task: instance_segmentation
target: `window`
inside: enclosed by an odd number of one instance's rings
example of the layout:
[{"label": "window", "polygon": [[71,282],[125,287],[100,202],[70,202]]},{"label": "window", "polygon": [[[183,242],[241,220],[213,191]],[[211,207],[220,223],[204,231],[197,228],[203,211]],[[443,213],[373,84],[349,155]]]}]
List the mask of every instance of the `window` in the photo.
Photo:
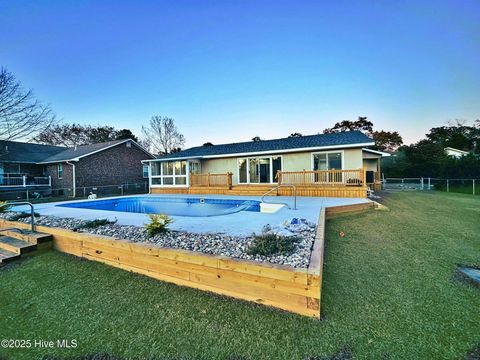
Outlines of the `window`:
[{"label": "window", "polygon": [[195,174],[200,174],[200,162],[198,161],[190,161],[189,167],[190,169],[190,173]]},{"label": "window", "polygon": [[167,161],[163,162],[151,162],[151,181],[152,185],[175,186],[183,186],[187,185],[187,161]]},{"label": "window", "polygon": [[148,178],[149,176],[149,165],[143,165],[143,178]]},{"label": "window", "polygon": [[343,168],[342,159],[342,152],[327,152],[325,153],[319,153],[313,154],[313,170],[334,170],[332,169],[340,170]]},{"label": "window", "polygon": [[239,183],[271,183],[276,182],[276,177],[277,171],[281,171],[282,167],[282,160],[281,156],[271,156],[273,157],[245,158],[238,159],[238,179]]},{"label": "window", "polygon": [[57,166],[57,171],[58,177],[60,180],[63,176],[63,164],[61,163],[60,162]]}]

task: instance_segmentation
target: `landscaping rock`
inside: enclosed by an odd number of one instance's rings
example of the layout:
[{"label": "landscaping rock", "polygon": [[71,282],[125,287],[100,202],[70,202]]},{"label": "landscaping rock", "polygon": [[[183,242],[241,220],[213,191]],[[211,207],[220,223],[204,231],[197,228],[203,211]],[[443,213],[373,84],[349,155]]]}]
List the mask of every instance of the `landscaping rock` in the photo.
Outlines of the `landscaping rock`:
[{"label": "landscaping rock", "polygon": [[[188,250],[231,257],[291,266],[298,268],[308,268],[311,250],[315,237],[315,224],[309,222],[304,219],[296,219],[293,224],[291,219],[280,225],[273,225],[268,224],[263,227],[263,233],[271,233],[282,236],[296,236],[301,239],[296,243],[294,252],[289,255],[274,255],[268,256],[248,255],[247,250],[254,239],[254,235],[245,237],[211,233],[201,234],[194,234],[186,232],[171,231],[151,237],[147,237],[147,232],[144,227],[130,225],[108,224],[92,228],[83,228],[89,221],[72,218],[64,218],[52,216],[43,216],[36,218],[37,225],[57,227],[100,235],[137,242],[144,242],[156,246]],[[0,213],[0,218],[8,219],[11,213]],[[25,223],[30,223],[30,217],[18,220]]]}]

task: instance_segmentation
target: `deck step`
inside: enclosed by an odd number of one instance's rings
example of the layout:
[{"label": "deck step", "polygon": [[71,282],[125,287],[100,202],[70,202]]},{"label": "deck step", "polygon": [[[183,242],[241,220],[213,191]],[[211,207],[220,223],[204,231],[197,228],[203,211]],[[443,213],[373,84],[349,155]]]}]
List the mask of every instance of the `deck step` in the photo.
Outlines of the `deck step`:
[{"label": "deck step", "polygon": [[1,249],[18,254],[23,254],[37,249],[37,245],[29,243],[28,241],[22,240],[7,236],[0,236],[0,249]]},{"label": "deck step", "polygon": [[39,244],[53,241],[52,235],[38,232],[33,232],[28,230],[12,229],[8,229],[0,232],[0,235],[3,235],[17,239],[26,241],[32,244]]},{"label": "deck step", "polygon": [[2,249],[0,249],[0,264],[5,263],[18,259],[20,256],[21,255],[10,251],[9,251]]}]

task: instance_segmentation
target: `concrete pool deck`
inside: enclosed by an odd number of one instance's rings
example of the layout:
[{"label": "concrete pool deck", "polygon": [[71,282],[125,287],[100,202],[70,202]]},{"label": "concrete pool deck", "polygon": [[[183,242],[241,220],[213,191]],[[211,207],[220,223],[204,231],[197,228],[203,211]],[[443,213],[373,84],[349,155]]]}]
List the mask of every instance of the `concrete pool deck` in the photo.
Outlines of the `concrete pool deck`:
[{"label": "concrete pool deck", "polygon": [[[274,213],[266,213],[243,211],[227,215],[204,217],[171,216],[175,220],[170,226],[170,230],[182,231],[193,233],[223,233],[238,236],[247,236],[253,233],[261,233],[263,227],[267,224],[274,226],[279,225],[294,218],[304,218],[311,222],[317,223],[321,207],[327,207],[358,204],[370,202],[370,199],[354,198],[297,197],[297,210],[293,210],[283,207]],[[92,220],[101,218],[116,219],[119,225],[129,225],[142,226],[149,221],[146,214],[76,208],[61,207],[56,205],[64,204],[71,201],[62,202],[43,203],[35,204],[35,211],[42,215],[47,215],[68,218],[75,218],[85,220]],[[162,195],[140,194],[120,197],[101,198],[108,199],[136,197],[175,198],[208,198],[244,200],[253,200],[262,201],[260,196],[194,195]],[[267,197],[267,202],[293,204],[293,197]],[[28,206],[18,206],[14,211],[29,211]],[[72,200],[72,202],[92,201],[90,200]]]}]

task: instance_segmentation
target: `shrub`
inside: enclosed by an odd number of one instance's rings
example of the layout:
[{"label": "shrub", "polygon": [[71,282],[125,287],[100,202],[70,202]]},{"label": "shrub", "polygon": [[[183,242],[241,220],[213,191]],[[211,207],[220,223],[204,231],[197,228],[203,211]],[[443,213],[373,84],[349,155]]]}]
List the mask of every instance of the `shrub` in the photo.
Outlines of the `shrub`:
[{"label": "shrub", "polygon": [[[24,218],[29,218],[31,217],[31,213],[29,212],[18,212],[9,216],[8,219],[10,221],[17,221]],[[34,217],[40,217],[40,214],[36,212],[34,212]]]},{"label": "shrub", "polygon": [[115,224],[118,220],[116,219],[112,221],[107,219],[94,219],[96,220],[92,220],[84,222],[80,225],[77,226],[72,230],[77,231],[82,228],[86,229],[90,229],[105,225],[111,224]]},{"label": "shrub", "polygon": [[3,213],[9,210],[11,206],[10,205],[7,201],[0,201],[0,213]]},{"label": "shrub", "polygon": [[164,232],[168,231],[168,225],[173,222],[173,219],[168,216],[169,215],[161,214],[148,214],[148,215],[150,219],[150,223],[145,225],[146,230],[149,237],[152,237],[160,233],[164,233]]},{"label": "shrub", "polygon": [[300,239],[295,236],[282,236],[274,234],[266,234],[262,235],[256,236],[250,246],[247,250],[247,254],[252,255],[261,255],[265,256],[279,254],[283,255],[287,255],[293,252],[295,245]]}]

